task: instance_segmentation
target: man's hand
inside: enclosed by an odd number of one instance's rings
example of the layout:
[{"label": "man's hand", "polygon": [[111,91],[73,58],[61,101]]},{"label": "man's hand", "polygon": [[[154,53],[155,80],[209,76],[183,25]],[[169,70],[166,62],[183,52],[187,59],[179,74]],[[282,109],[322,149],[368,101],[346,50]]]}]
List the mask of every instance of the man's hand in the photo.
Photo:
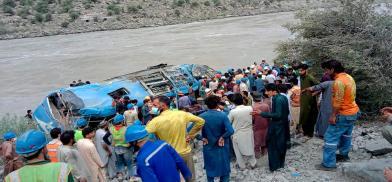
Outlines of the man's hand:
[{"label": "man's hand", "polygon": [[203,145],[207,145],[208,143],[208,139],[207,138],[203,138],[202,141],[203,141]]},{"label": "man's hand", "polygon": [[329,124],[335,125],[336,123],[336,116],[333,114],[332,114],[329,119]]},{"label": "man's hand", "polygon": [[309,88],[306,88],[302,90],[301,89],[301,93],[308,92],[312,92],[312,91],[311,87],[307,87]]},{"label": "man's hand", "polygon": [[190,143],[191,139],[192,141],[192,136],[191,138],[188,134],[188,136],[186,136],[186,142],[189,143]]},{"label": "man's hand", "polygon": [[262,114],[256,111],[252,111],[250,114],[250,115],[255,116]]},{"label": "man's hand", "polygon": [[223,147],[224,145],[224,138],[222,137],[220,137],[218,141],[218,146]]},{"label": "man's hand", "polygon": [[384,175],[385,179],[389,182],[392,182],[392,168],[390,167],[388,167],[384,169]]}]

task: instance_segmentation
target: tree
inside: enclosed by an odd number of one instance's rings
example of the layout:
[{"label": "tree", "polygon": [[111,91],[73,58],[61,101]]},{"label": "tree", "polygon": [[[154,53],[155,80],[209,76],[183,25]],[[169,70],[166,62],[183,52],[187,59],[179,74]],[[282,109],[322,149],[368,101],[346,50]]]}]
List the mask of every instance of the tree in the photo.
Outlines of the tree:
[{"label": "tree", "polygon": [[277,48],[278,56],[274,63],[279,64],[284,63],[295,64],[305,60],[314,65],[313,70],[316,74],[321,75],[322,71],[320,67],[321,62],[331,59],[336,59],[342,61],[348,71],[354,78],[357,84],[357,102],[363,112],[370,114],[376,114],[381,107],[388,105],[392,105],[392,91],[391,87],[392,79],[392,18],[391,14],[374,11],[377,6],[373,0],[341,0],[339,6],[337,7],[314,11],[302,11],[296,15],[301,21],[296,24],[287,25],[287,27],[292,33],[296,35],[296,38],[281,43]]}]

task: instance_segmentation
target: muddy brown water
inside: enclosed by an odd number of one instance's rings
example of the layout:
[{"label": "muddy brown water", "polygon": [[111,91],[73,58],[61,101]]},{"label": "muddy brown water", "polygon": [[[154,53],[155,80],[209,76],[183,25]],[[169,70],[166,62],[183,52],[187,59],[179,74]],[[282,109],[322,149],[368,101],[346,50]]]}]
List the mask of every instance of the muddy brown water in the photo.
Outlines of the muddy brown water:
[{"label": "muddy brown water", "polygon": [[149,66],[161,63],[176,64],[191,63],[208,65],[213,68],[223,70],[233,67],[245,67],[256,61],[263,59],[270,60],[276,56],[274,49],[279,41],[287,40],[291,36],[289,31],[285,29],[281,25],[295,21],[293,12],[286,12],[254,16],[230,18],[176,25],[126,30],[109,31],[22,39],[0,41],[0,115],[7,113],[23,114],[28,109],[34,109],[51,90],[67,86],[71,81],[80,79],[96,82],[119,75],[143,69]]}]

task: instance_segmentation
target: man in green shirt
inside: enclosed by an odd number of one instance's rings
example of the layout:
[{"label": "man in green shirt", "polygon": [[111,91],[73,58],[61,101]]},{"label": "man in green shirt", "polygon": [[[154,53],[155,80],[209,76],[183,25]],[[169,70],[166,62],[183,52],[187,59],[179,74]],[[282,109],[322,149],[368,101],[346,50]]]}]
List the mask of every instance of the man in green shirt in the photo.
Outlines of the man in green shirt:
[{"label": "man in green shirt", "polygon": [[[316,123],[318,114],[317,101],[315,96],[308,92],[303,92],[305,93],[301,93],[300,102],[300,118],[299,122],[302,127],[304,136],[306,137],[306,141],[311,138],[313,137],[315,124]],[[304,64],[301,64],[299,69],[300,77],[300,84],[301,90],[307,89],[308,88],[319,84],[319,82],[312,76],[308,73],[308,65]]]},{"label": "man in green shirt", "polygon": [[16,142],[16,153],[22,156],[26,159],[26,166],[15,171],[6,176],[5,181],[8,182],[12,182],[35,181],[43,182],[64,181],[73,182],[73,177],[71,173],[71,168],[68,164],[60,162],[54,163],[50,163],[47,154],[48,150],[46,148],[47,140],[44,133],[40,131],[34,130],[29,130],[19,137]]},{"label": "man in green shirt", "polygon": [[284,165],[287,148],[287,142],[289,139],[289,130],[287,129],[288,125],[289,106],[287,97],[282,95],[278,92],[276,84],[267,84],[265,88],[266,90],[266,95],[271,98],[272,96],[272,108],[271,112],[263,112],[259,113],[255,111],[251,115],[260,115],[265,118],[271,118],[271,121],[269,123],[267,135],[267,141],[268,155],[269,165],[270,171],[274,171],[280,168],[284,168]]}]

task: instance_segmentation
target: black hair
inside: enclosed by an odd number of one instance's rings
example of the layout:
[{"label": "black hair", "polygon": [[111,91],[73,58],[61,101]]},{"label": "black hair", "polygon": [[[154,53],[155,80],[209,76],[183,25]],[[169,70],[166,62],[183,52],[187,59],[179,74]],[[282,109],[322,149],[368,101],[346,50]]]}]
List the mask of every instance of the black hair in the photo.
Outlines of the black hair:
[{"label": "black hair", "polygon": [[294,85],[298,85],[298,79],[296,78],[291,78],[289,81],[289,83],[292,83]]},{"label": "black hair", "polygon": [[307,70],[309,67],[307,64],[301,64],[300,66],[299,64],[299,69]]},{"label": "black hair", "polygon": [[74,139],[74,133],[76,133],[72,130],[68,130],[64,132],[63,132],[60,137],[60,141],[61,141],[63,145],[68,145],[71,141],[71,139]]},{"label": "black hair", "polygon": [[137,104],[138,102],[138,100],[136,99],[132,99],[130,102],[133,104]]},{"label": "black hair", "polygon": [[249,95],[248,91],[242,91],[243,94],[247,96]]},{"label": "black hair", "polygon": [[220,97],[219,97],[215,95],[211,95],[209,96],[204,100],[206,101],[204,101],[208,108],[209,109],[216,109],[218,105],[218,104],[220,101],[221,100]]},{"label": "black hair", "polygon": [[84,82],[87,84],[91,84],[91,82],[89,81]]},{"label": "black hair", "polygon": [[27,109],[27,114],[28,114],[33,111],[29,109],[28,111]]},{"label": "black hair", "polygon": [[268,72],[268,74],[272,74],[272,70],[268,70],[267,74]]},{"label": "black hair", "polygon": [[236,105],[243,105],[244,103],[244,101],[242,95],[238,93],[234,93],[236,94],[233,94],[232,98],[232,102]]},{"label": "black hair", "polygon": [[287,71],[293,71],[293,68],[288,68]]},{"label": "black hair", "polygon": [[40,149],[35,152],[37,153],[34,153],[34,154],[30,156],[24,157],[26,160],[30,160],[34,159],[38,157],[42,151],[43,148]]},{"label": "black hair", "polygon": [[345,71],[345,69],[341,62],[333,59],[332,59],[328,61],[327,61],[325,65],[324,64],[326,70],[327,69],[334,69],[334,73],[341,73]]},{"label": "black hair", "polygon": [[126,100],[130,100],[129,96],[124,96],[123,99]]},{"label": "black hair", "polygon": [[326,69],[328,62],[329,61],[326,61],[321,63],[321,67],[322,69]]},{"label": "black hair", "polygon": [[87,127],[83,129],[82,132],[83,137],[85,137],[89,134],[95,131],[94,130],[94,129],[90,127]]},{"label": "black hair", "polygon": [[158,96],[160,97],[155,98],[159,100],[159,102],[165,104],[168,108],[170,105],[171,101],[169,97],[165,96]]},{"label": "black hair", "polygon": [[50,130],[50,135],[52,139],[58,138],[58,137],[61,133],[61,129],[59,128],[54,128]]},{"label": "black hair", "polygon": [[288,89],[286,85],[284,84],[279,84],[277,87],[278,91],[281,93],[287,93]]},{"label": "black hair", "polygon": [[266,91],[278,91],[277,88],[276,84],[272,83],[270,83],[266,85],[265,88]]}]

